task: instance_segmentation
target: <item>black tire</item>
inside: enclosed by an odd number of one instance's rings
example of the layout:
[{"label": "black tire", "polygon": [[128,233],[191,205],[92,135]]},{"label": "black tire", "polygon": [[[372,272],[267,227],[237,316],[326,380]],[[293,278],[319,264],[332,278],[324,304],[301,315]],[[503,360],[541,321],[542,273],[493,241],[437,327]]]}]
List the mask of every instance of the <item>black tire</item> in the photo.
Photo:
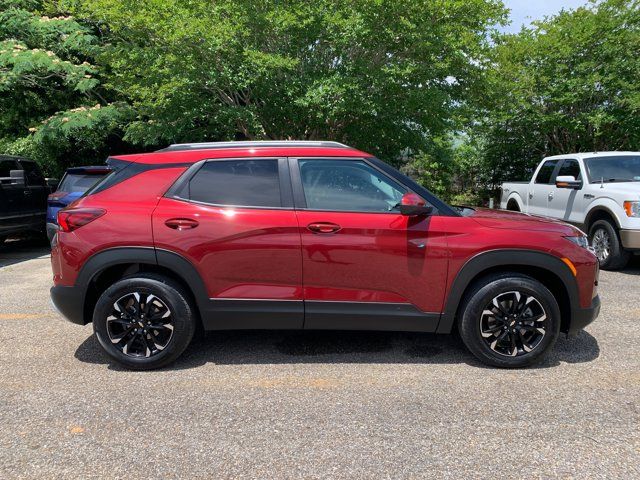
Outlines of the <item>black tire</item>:
[{"label": "black tire", "polygon": [[589,240],[590,244],[594,249],[598,258],[601,268],[605,270],[616,270],[624,268],[631,258],[631,253],[623,248],[616,228],[607,220],[598,220],[589,228]]},{"label": "black tire", "polygon": [[510,200],[507,205],[507,210],[510,211],[519,212],[521,211],[516,200]]},{"label": "black tire", "polygon": [[[145,370],[160,368],[172,362],[182,354],[192,340],[197,322],[197,314],[188,294],[181,285],[161,275],[149,273],[140,273],[117,281],[100,296],[94,310],[93,321],[94,333],[105,352],[118,363],[130,369]],[[115,342],[122,334],[122,342]],[[115,306],[118,301],[119,308]]]},{"label": "black tire", "polygon": [[[528,276],[514,272],[495,274],[483,278],[473,284],[463,300],[458,317],[458,328],[461,338],[467,347],[479,360],[488,365],[503,368],[519,368],[531,365],[542,360],[556,342],[560,330],[561,316],[557,301],[551,292],[540,282]],[[503,316],[493,302],[495,298],[502,309],[508,312],[511,306],[517,307],[522,302],[530,302],[523,305],[519,318],[513,318],[508,315],[505,323],[497,317]],[[496,315],[484,313],[488,310],[493,311]],[[490,337],[486,337],[493,330]],[[511,341],[512,336],[515,347]],[[491,309],[486,308],[491,305]]]}]

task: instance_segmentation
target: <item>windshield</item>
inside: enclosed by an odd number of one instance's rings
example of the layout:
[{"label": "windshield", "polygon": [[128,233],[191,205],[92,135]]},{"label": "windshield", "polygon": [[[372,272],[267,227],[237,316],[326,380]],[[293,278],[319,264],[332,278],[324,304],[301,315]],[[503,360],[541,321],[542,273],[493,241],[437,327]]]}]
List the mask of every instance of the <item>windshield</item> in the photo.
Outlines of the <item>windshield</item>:
[{"label": "windshield", "polygon": [[585,163],[590,183],[606,182],[625,182],[640,181],[640,155],[629,155],[625,156],[594,157],[586,159]]},{"label": "windshield", "polygon": [[91,187],[102,178],[103,178],[104,174],[67,174],[62,181],[58,189],[60,191],[71,193],[83,193]]}]

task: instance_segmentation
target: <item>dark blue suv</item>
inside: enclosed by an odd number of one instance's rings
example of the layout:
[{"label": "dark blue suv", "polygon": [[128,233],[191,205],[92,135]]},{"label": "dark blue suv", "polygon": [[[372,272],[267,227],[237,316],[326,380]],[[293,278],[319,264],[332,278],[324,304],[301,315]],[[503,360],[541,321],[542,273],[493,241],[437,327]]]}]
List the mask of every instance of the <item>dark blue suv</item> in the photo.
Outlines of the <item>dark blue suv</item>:
[{"label": "dark blue suv", "polygon": [[50,242],[58,229],[57,218],[57,214],[60,209],[65,207],[82,196],[86,191],[111,171],[107,166],[86,166],[84,167],[76,167],[68,169],[61,180],[56,191],[48,196],[48,201],[46,223],[47,221],[47,235]]}]

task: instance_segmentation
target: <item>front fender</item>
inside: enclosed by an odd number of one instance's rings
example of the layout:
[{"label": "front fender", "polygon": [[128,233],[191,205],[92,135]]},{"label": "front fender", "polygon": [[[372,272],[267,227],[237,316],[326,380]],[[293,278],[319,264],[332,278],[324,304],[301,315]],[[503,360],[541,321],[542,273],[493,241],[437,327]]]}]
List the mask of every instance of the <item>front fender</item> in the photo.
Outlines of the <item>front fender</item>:
[{"label": "front fender", "polygon": [[580,309],[578,285],[575,278],[567,265],[558,258],[547,253],[528,250],[510,249],[502,249],[483,252],[469,259],[457,273],[452,283],[446,298],[445,308],[437,328],[437,333],[450,333],[452,329],[461,303],[468,288],[474,280],[497,268],[506,271],[514,267],[534,267],[545,270],[551,275],[555,275],[563,283],[568,294],[572,315]]}]

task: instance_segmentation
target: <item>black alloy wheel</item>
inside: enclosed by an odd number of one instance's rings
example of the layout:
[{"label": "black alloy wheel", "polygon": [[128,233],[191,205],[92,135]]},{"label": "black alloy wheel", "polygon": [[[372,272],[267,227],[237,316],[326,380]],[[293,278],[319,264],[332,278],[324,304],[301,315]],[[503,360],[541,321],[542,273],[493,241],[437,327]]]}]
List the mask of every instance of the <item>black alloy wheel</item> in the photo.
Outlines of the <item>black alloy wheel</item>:
[{"label": "black alloy wheel", "polygon": [[172,338],[174,330],[172,312],[162,300],[153,294],[142,294],[138,292],[133,292],[125,295],[114,302],[112,314],[106,319],[108,336],[113,345],[125,355],[136,358],[142,357],[148,358],[164,350]]},{"label": "black alloy wheel", "polygon": [[559,335],[561,319],[560,309],[557,300],[548,288],[538,280],[519,272],[502,272],[488,275],[475,281],[466,292],[458,314],[458,330],[463,341],[472,353],[485,364],[506,368],[516,368],[528,366],[541,360],[549,351]]},{"label": "black alloy wheel", "polygon": [[163,367],[178,358],[190,343],[198,323],[198,314],[192,303],[191,296],[182,285],[169,278],[153,273],[138,273],[119,280],[104,291],[98,300],[94,310],[93,321],[94,332],[100,344],[107,354],[117,362],[125,367],[138,370],[146,370]]},{"label": "black alloy wheel", "polygon": [[547,315],[543,305],[532,295],[518,291],[512,291],[498,294],[485,307],[480,318],[480,327],[481,335],[487,345],[497,354],[512,357],[529,353],[539,346],[546,333],[546,326]]}]

